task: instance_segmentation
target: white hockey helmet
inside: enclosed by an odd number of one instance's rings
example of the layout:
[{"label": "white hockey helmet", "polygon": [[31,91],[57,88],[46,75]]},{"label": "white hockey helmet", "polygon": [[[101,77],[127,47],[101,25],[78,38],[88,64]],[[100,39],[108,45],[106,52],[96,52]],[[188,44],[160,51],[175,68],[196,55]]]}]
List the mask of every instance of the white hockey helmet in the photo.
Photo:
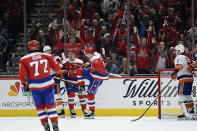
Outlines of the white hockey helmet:
[{"label": "white hockey helmet", "polygon": [[58,56],[54,56],[55,61],[59,60],[57,61],[61,62],[61,58]]},{"label": "white hockey helmet", "polygon": [[52,50],[51,49],[51,47],[47,45],[45,47],[44,45],[43,52],[46,53],[46,51]]},{"label": "white hockey helmet", "polygon": [[185,50],[185,47],[181,44],[177,45],[175,48],[176,54],[183,54]]}]

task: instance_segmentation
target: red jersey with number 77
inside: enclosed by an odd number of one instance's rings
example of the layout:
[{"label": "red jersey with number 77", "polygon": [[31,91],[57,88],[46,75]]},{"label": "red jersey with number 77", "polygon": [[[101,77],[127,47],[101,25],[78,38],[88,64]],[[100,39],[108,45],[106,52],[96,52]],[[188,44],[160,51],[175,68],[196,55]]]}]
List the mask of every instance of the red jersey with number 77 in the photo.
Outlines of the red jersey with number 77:
[{"label": "red jersey with number 77", "polygon": [[28,81],[30,90],[39,90],[43,89],[48,88],[55,85],[54,81],[50,73],[50,69],[52,69],[56,72],[58,72],[61,68],[60,64],[55,61],[53,56],[49,54],[37,52],[35,52],[25,56],[20,59],[19,73],[19,77],[20,81],[24,84]]}]

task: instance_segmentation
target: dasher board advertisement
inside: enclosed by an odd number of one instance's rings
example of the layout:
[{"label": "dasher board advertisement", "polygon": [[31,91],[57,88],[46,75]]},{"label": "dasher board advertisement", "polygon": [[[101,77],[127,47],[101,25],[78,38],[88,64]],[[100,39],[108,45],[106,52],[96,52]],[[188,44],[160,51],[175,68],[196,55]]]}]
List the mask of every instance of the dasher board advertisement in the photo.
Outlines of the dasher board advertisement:
[{"label": "dasher board advertisement", "polygon": [[[108,114],[117,115],[138,115],[146,109],[153,101],[158,95],[158,77],[125,77],[123,78],[111,78],[103,82],[103,83],[99,88],[96,94],[96,110],[98,110],[97,114],[104,115]],[[3,111],[6,115],[6,111],[25,110],[36,110],[32,99],[31,94],[27,93],[22,90],[22,85],[18,79],[0,79],[1,89],[0,96],[1,94],[0,105],[0,117]],[[173,81],[167,89],[163,92],[161,100],[162,107],[167,108],[173,108],[179,106],[178,101],[177,87],[178,83],[177,81]],[[61,91],[62,97],[64,101],[64,105],[65,109],[68,109],[67,94],[64,83],[62,81],[61,86]],[[149,111],[148,115],[157,115],[158,102],[156,101],[151,108],[154,112]],[[81,109],[80,104],[76,94],[75,105],[75,109]],[[162,83],[162,88],[166,85],[171,78],[166,78]],[[194,93],[194,97],[196,97],[196,93]],[[88,83],[86,80],[86,86]],[[196,82],[193,83],[196,85]]]}]

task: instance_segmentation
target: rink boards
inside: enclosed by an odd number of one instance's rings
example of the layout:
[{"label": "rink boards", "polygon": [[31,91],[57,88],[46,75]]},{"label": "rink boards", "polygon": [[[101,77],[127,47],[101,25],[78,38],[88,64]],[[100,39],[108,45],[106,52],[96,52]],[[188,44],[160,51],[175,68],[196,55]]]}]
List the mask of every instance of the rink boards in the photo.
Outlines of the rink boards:
[{"label": "rink boards", "polygon": [[[141,115],[150,104],[154,101],[158,94],[157,90],[158,88],[158,77],[123,77],[121,78],[111,78],[103,83],[99,88],[96,97],[96,116],[137,116]],[[21,82],[16,78],[11,79],[9,78],[0,78],[1,91],[0,94],[1,97],[0,102],[0,117],[11,116],[9,117],[20,116],[36,116],[37,114],[31,96],[23,92]],[[162,103],[162,107],[170,110],[174,110],[178,106],[178,100],[176,88],[177,88],[177,81],[173,81],[170,86],[171,88],[165,91],[161,99]],[[66,115],[70,114],[68,112],[67,93],[63,83],[61,83],[61,93],[64,100],[64,104],[66,113]],[[146,114],[146,116],[158,116],[158,102],[156,101],[151,108]],[[75,108],[78,116],[82,115],[79,102],[76,96]],[[162,82],[162,88],[166,85],[171,78],[165,78]],[[194,86],[195,86],[197,82],[194,82]],[[88,85],[88,82],[85,83]]]}]

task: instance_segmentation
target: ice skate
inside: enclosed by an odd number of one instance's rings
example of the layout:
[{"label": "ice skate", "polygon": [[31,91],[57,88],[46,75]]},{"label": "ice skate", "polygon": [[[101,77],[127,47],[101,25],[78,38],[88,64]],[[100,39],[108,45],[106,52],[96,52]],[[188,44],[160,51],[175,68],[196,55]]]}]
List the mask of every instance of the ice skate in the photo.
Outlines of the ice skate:
[{"label": "ice skate", "polygon": [[60,110],[58,114],[58,117],[61,118],[65,118],[65,111],[64,110]]},{"label": "ice skate", "polygon": [[192,108],[187,112],[190,114],[194,114],[194,108]]},{"label": "ice skate", "polygon": [[45,122],[44,128],[45,130],[43,131],[50,131],[50,127],[48,122]]},{"label": "ice skate", "polygon": [[184,113],[182,114],[177,116],[178,119],[185,119],[186,117]]},{"label": "ice skate", "polygon": [[84,118],[86,118],[86,116],[88,113],[85,108],[84,110],[83,108],[82,113],[83,111]]},{"label": "ice skate", "polygon": [[87,113],[85,117],[85,119],[94,119],[94,111],[91,111]]},{"label": "ice skate", "polygon": [[52,124],[53,130],[54,131],[60,131],[56,122],[54,120]]},{"label": "ice skate", "polygon": [[76,113],[73,108],[71,111],[70,109],[70,114],[71,118],[76,118]]}]

